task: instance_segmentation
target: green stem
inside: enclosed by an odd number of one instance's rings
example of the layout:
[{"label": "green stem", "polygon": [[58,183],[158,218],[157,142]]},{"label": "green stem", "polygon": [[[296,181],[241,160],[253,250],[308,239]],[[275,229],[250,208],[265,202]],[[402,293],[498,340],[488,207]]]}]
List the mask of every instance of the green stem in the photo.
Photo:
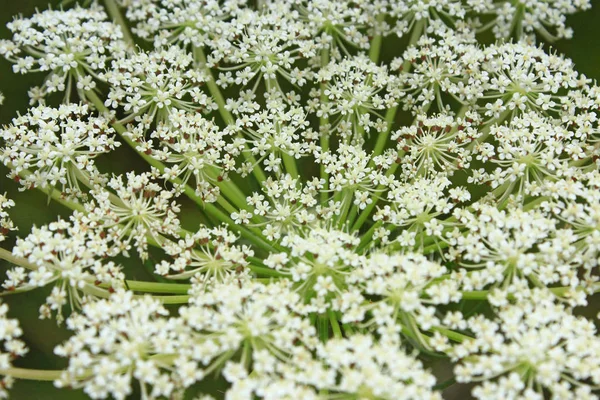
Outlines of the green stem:
[{"label": "green stem", "polygon": [[[149,164],[154,167],[163,172],[165,168],[164,164],[152,157],[137,149],[138,146],[136,142],[126,135],[127,131],[126,127],[116,121],[112,121],[111,125],[124,141],[140,156]],[[90,90],[91,91],[86,92],[86,96],[100,113],[108,113],[109,111],[102,101],[95,92]]]},{"label": "green stem", "polygon": [[[36,189],[46,194],[55,201],[68,208],[75,211],[85,211],[85,208],[80,204],[67,200],[63,198],[60,192],[53,187],[49,188],[45,188],[37,186],[36,185]],[[22,171],[17,175],[22,178],[25,178],[32,174],[27,170],[20,170]],[[13,170],[14,169],[11,163],[7,163],[6,165],[9,169]]]},{"label": "green stem", "polygon": [[353,195],[351,191],[348,189],[343,189],[344,193],[341,202],[342,200],[342,209],[338,218],[337,223],[339,228],[341,228],[347,223],[346,218],[352,204],[352,199]]},{"label": "green stem", "polygon": [[[366,221],[371,214],[371,213],[378,203],[378,199],[374,198],[372,202],[366,206],[364,210],[360,213],[356,222],[352,225],[351,232],[358,231]],[[400,164],[394,163],[387,172],[385,176],[389,176],[394,174],[399,165]],[[375,193],[382,193],[385,188],[385,185],[378,185],[376,189],[375,188]]]},{"label": "green stem", "polygon": [[240,235],[262,249],[269,252],[272,251],[276,251],[276,248],[270,243],[266,241],[258,230],[253,228],[247,229],[246,228],[236,224],[229,216],[210,203],[204,203],[204,209],[210,214],[220,221],[228,225],[240,233]]},{"label": "green stem", "polygon": [[18,368],[12,367],[8,369],[0,370],[0,375],[10,376],[14,378],[27,380],[44,381],[53,381],[59,379],[63,371],[61,370],[42,370],[32,369]]},{"label": "green stem", "polygon": [[[152,296],[152,298],[158,300],[163,304],[186,304],[189,302],[190,296],[188,295],[173,295],[171,296]],[[146,296],[147,295],[137,295],[138,298]]]},{"label": "green stem", "polygon": [[202,48],[194,46],[193,50],[193,54],[196,59],[205,71],[209,77],[209,81],[205,82],[210,93],[213,98],[218,106],[218,110],[221,116],[227,125],[231,125],[235,123],[235,119],[231,113],[225,108],[226,103],[224,98],[219,88],[214,79],[210,70],[206,65],[207,61],[206,57]]},{"label": "green stem", "polygon": [[[186,284],[156,283],[152,282],[130,281],[126,281],[126,285],[130,290],[143,292],[166,293],[187,293],[191,286]],[[37,270],[38,266],[30,263],[26,260],[20,257],[16,257],[10,252],[0,247],[0,258],[5,260],[13,264],[18,265],[31,270]],[[90,283],[85,285],[81,290],[87,294],[102,298],[110,298],[110,292],[106,289],[111,285],[103,284],[96,286]],[[177,304],[186,303],[189,296],[152,296],[166,304]]]},{"label": "green stem", "polygon": [[382,133],[379,134],[373,151],[373,157],[381,155],[385,146],[387,143],[389,135],[392,129],[392,126],[399,106],[395,106],[387,110],[385,118],[386,122],[386,130]]},{"label": "green stem", "polygon": [[279,278],[283,277],[283,274],[271,268],[258,266],[250,264],[248,268],[256,274],[270,277],[274,277]]},{"label": "green stem", "polygon": [[[441,249],[443,249],[449,247],[449,243],[442,241],[437,241],[430,245],[423,248],[421,252],[421,253],[425,255],[430,254]],[[417,238],[414,239],[417,240]]]},{"label": "green stem", "polygon": [[319,337],[323,343],[327,342],[329,338],[329,328],[330,324],[329,319],[324,315],[320,315],[317,317],[318,329]]},{"label": "green stem", "polygon": [[[190,296],[188,295],[165,295],[167,296],[155,295],[144,294],[140,295],[136,295],[133,297],[140,298],[147,296],[150,296],[154,299],[158,300],[164,304],[187,304],[189,300]],[[96,286],[88,284],[82,288],[82,292],[98,297],[107,299],[110,298],[111,292]]]},{"label": "green stem", "polygon": [[550,197],[544,196],[539,196],[541,197],[537,197],[533,200],[523,206],[523,210],[525,211],[529,211],[533,209],[538,205],[546,201],[550,200]]},{"label": "green stem", "polygon": [[219,181],[219,173],[216,169],[213,171],[209,171],[209,177],[216,181],[221,193],[223,194],[239,208],[245,208],[247,205],[246,196],[233,181],[229,180],[225,181]]},{"label": "green stem", "polygon": [[18,257],[14,256],[11,252],[3,248],[0,248],[0,258],[5,260],[12,264],[20,266],[29,270],[37,270],[38,266],[29,262],[25,259]]},{"label": "green stem", "polygon": [[112,292],[108,290],[97,286],[91,283],[88,283],[83,286],[80,290],[84,293],[90,295],[100,298],[106,299],[110,298],[111,293]]},{"label": "green stem", "polygon": [[[206,56],[202,48],[194,46],[193,49],[193,55],[205,71],[209,77],[208,81],[206,83],[208,90],[218,106],[218,110],[225,123],[228,125],[235,125],[235,119],[231,113],[225,108],[226,104],[225,100],[219,88],[214,79],[210,70],[206,65],[207,63]],[[253,165],[253,173],[258,181],[258,182],[262,182],[266,180],[266,175],[265,175],[256,159],[250,154],[247,145],[245,145],[244,157]]]},{"label": "green stem", "polygon": [[[376,64],[379,60],[379,59],[383,38],[381,34],[376,34],[372,39],[370,45],[369,58]],[[376,20],[378,24],[384,21],[385,17],[385,14],[381,14],[377,16]]]},{"label": "green stem", "polygon": [[372,236],[373,236],[375,231],[384,224],[383,223],[382,221],[377,221],[376,223],[372,225],[370,229],[362,236],[359,244],[357,248],[357,252],[359,252],[366,248],[367,246],[371,241]]},{"label": "green stem", "polygon": [[456,383],[456,379],[457,378],[453,377],[449,379],[434,386],[433,385],[433,390],[437,390],[442,391]]},{"label": "green stem", "polygon": [[328,310],[328,314],[333,333],[335,338],[343,338],[342,333],[336,314],[333,310]]},{"label": "green stem", "polygon": [[135,43],[126,22],[121,13],[118,6],[114,0],[104,0],[105,6],[109,15],[113,20],[115,22],[120,25],[124,40],[133,46]]},{"label": "green stem", "polygon": [[285,153],[282,153],[282,156],[283,162],[287,172],[294,178],[296,179],[299,177],[299,173],[296,165],[296,161],[294,157]]},{"label": "green stem", "polygon": [[355,219],[358,213],[359,208],[358,207],[357,205],[353,203],[348,214],[347,221],[348,226],[352,226],[353,222]]},{"label": "green stem", "polygon": [[347,323],[342,325],[343,329],[346,334],[347,337],[352,336],[354,333],[354,328],[351,324]]},{"label": "green stem", "polygon": [[[329,127],[329,117],[325,115],[320,117],[319,122],[319,131],[321,152],[325,153],[325,152],[329,151],[330,145],[330,139],[328,125]],[[325,165],[321,163],[320,166],[320,178],[324,181],[323,188],[320,193],[320,200],[322,205],[325,206],[329,196],[327,191],[329,187],[329,177]],[[325,91],[327,87],[326,83],[320,83],[320,100],[321,104],[325,104],[329,101]],[[328,47],[321,50],[321,67],[326,66],[329,62],[329,49]]]},{"label": "green stem", "polygon": [[[413,30],[409,39],[407,46],[407,48],[412,46],[416,44],[420,38],[424,30],[425,26],[425,19],[420,19],[422,20],[417,21],[413,27]],[[411,64],[410,60],[405,60],[402,66],[402,70],[407,72],[411,69]]]},{"label": "green stem", "polygon": [[[192,285],[187,284],[171,283],[164,283],[150,282],[130,280],[126,280],[125,283],[127,288],[135,292],[159,293],[174,294],[187,294],[190,289],[191,289]],[[105,284],[101,284],[100,287],[106,288],[110,285]]]},{"label": "green stem", "polygon": [[[283,151],[281,153],[284,166],[285,166],[286,172],[290,174],[294,178],[298,178],[299,175],[296,163],[296,159],[292,156]],[[269,92],[274,88],[278,87],[276,79],[265,79],[265,81],[267,92]]]},{"label": "green stem", "polygon": [[[235,229],[244,237],[258,246],[268,251],[274,248],[263,239],[260,231],[256,229],[249,230],[236,224],[224,213],[212,204],[205,202],[195,194],[195,190],[188,185],[183,185],[184,191],[187,197],[194,201],[198,205],[217,219]],[[135,142],[125,134],[127,130],[124,126],[116,122],[111,124],[119,134],[122,139],[139,155],[152,166],[162,172],[166,169],[165,165],[152,157],[138,150]],[[104,113],[108,111],[99,97],[92,91],[87,92],[90,100],[99,111]],[[178,177],[170,181],[174,183],[182,184],[182,182]]]},{"label": "green stem", "polygon": [[432,331],[436,331],[447,337],[453,341],[461,343],[467,340],[471,340],[472,338],[471,337],[451,330],[441,327],[433,327],[429,330]]},{"label": "green stem", "polygon": [[[487,300],[488,294],[491,292],[488,290],[481,290],[479,291],[464,291],[461,295],[462,299],[467,300]],[[572,288],[574,287],[554,287],[547,290],[551,291],[554,295],[561,297],[567,293],[572,290],[585,290],[581,287]],[[593,292],[596,293],[600,292],[600,285],[593,285],[594,288]],[[510,300],[515,299],[514,295],[509,293],[506,297]]]}]

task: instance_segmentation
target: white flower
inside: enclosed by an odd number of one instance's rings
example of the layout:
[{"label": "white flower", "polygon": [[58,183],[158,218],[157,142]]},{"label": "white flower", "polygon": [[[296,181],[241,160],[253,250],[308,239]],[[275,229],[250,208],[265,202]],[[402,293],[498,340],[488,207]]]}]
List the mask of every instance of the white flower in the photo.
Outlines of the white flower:
[{"label": "white flower", "polygon": [[594,324],[581,317],[575,317],[564,307],[553,302],[553,296],[546,291],[537,290],[529,293],[527,298],[499,309],[495,319],[488,320],[481,316],[468,320],[469,329],[474,332],[475,338],[458,345],[456,351],[456,358],[461,359],[461,364],[454,369],[459,382],[485,381],[484,385],[475,387],[473,394],[477,399],[527,398],[543,398],[546,391],[557,397],[566,399],[597,398],[590,393],[591,385],[597,385],[600,380],[597,360],[600,350],[600,341],[597,336]]},{"label": "white flower", "polygon": [[181,110],[191,112],[203,111],[208,112],[212,111],[214,106],[213,100],[209,97],[203,96],[199,86],[208,79],[203,72],[192,68],[193,59],[191,55],[175,46],[165,49],[161,48],[148,52],[143,51],[113,60],[109,70],[102,76],[110,85],[110,90],[104,106],[115,108],[121,107],[129,115],[128,121],[139,115],[146,114],[146,118],[162,121],[168,121],[171,110]]},{"label": "white flower", "polygon": [[0,161],[11,168],[11,176],[21,183],[24,189],[37,187],[51,189],[56,186],[65,197],[80,197],[85,195],[80,186],[80,180],[87,186],[93,184],[89,181],[102,180],[93,160],[98,156],[111,151],[120,146],[120,142],[114,140],[114,130],[105,117],[90,115],[87,105],[65,104],[55,108],[40,106],[30,109],[28,113],[13,120],[11,125],[0,130],[5,146],[0,149]]},{"label": "white flower", "polygon": [[59,220],[41,228],[34,227],[29,235],[24,239],[18,239],[11,254],[28,262],[28,272],[21,266],[7,272],[7,277],[2,286],[9,291],[19,291],[28,290],[54,283],[53,290],[40,309],[40,318],[48,318],[53,311],[57,314],[58,323],[62,321],[63,307],[68,303],[73,307],[79,307],[86,295],[108,295],[108,290],[95,287],[102,283],[107,284],[111,289],[120,287],[124,278],[121,268],[111,261],[102,261],[106,257],[113,255],[112,245],[101,231],[88,230],[83,221],[76,214],[70,222]]},{"label": "white flower", "polygon": [[14,207],[15,204],[13,200],[7,198],[6,194],[0,194],[0,242],[4,241],[9,231],[16,229],[6,210],[10,208]]},{"label": "white flower", "polygon": [[518,39],[527,39],[531,41],[535,40],[537,34],[542,39],[552,42],[557,39],[571,39],[574,30],[566,26],[566,17],[576,12],[589,9],[592,4],[590,0],[562,1],[520,0],[516,2],[502,1],[495,3],[491,11],[495,16],[493,30],[497,38],[505,38],[514,37]]},{"label": "white flower", "polygon": [[[13,63],[14,73],[25,73],[42,71],[50,73],[41,88],[41,102],[46,95],[57,91],[64,92],[67,103],[75,84],[81,100],[86,98],[85,91],[95,88],[99,76],[110,60],[122,57],[128,50],[119,26],[108,21],[108,17],[102,8],[95,3],[89,8],[83,8],[78,5],[70,10],[49,10],[38,12],[29,18],[17,18],[6,25],[13,34],[12,41],[0,40],[0,54]],[[37,99],[32,98],[33,103]]]},{"label": "white flower", "polygon": [[145,392],[149,386],[153,386],[152,398],[171,395],[176,387],[187,387],[196,380],[202,379],[202,375],[198,369],[185,377],[192,376],[192,382],[186,381],[183,377],[186,358],[180,353],[182,346],[186,345],[188,336],[179,324],[167,319],[168,312],[159,302],[148,297],[134,298],[132,292],[118,291],[107,300],[99,300],[87,303],[83,306],[81,314],[74,314],[67,320],[67,325],[75,334],[65,342],[55,348],[55,354],[69,358],[69,365],[55,384],[58,388],[68,386],[82,389],[92,398],[106,398],[110,395],[116,399],[123,399],[132,392],[132,378],[138,379]]}]

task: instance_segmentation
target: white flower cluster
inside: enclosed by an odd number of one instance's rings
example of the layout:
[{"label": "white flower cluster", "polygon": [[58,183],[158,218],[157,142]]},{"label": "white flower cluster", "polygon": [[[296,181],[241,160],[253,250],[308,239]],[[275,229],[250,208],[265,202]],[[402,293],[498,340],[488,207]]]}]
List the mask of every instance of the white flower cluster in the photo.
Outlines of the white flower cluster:
[{"label": "white flower cluster", "polygon": [[159,244],[165,241],[163,235],[179,236],[180,224],[177,214],[180,210],[179,204],[173,200],[176,190],[164,190],[158,183],[154,182],[152,174],[148,173],[137,174],[130,172],[124,176],[120,175],[112,178],[107,184],[107,188],[96,188],[91,192],[95,201],[85,204],[88,219],[97,227],[101,227],[106,229],[107,238],[114,243],[126,254],[131,247],[132,241],[142,260],[147,257],[148,242],[152,241]]},{"label": "white flower cluster", "polygon": [[332,126],[343,138],[352,139],[356,141],[361,140],[364,132],[369,133],[372,127],[380,132],[387,128],[381,120],[371,121],[371,114],[388,108],[396,103],[396,97],[390,88],[397,84],[387,72],[385,67],[377,65],[365,56],[351,57],[339,62],[334,61],[320,70],[316,77],[318,81],[324,83],[322,93],[329,101],[317,105],[316,114],[320,117],[327,117],[338,122]]},{"label": "white flower cluster", "polygon": [[72,316],[68,321],[68,327],[76,333],[67,343],[57,347],[55,351],[58,355],[69,358],[69,366],[58,382],[59,386],[82,387],[91,398],[105,398],[109,393],[118,400],[132,393],[131,378],[138,379],[144,399],[173,395],[178,389],[185,388],[214,372],[221,372],[232,385],[225,396],[229,399],[250,398],[253,394],[264,399],[320,398],[319,391],[327,390],[341,399],[369,396],[386,399],[438,399],[440,394],[431,391],[436,379],[424,369],[420,362],[396,348],[389,348],[387,342],[376,343],[371,336],[355,334],[346,339],[333,339],[324,344],[319,342],[310,320],[297,311],[302,298],[289,290],[289,285],[284,283],[262,284],[245,280],[240,286],[237,282],[215,284],[206,292],[203,285],[193,287],[190,305],[179,310],[180,317],[168,317],[166,309],[149,297],[134,298],[130,292],[118,291],[108,300],[100,300],[83,305],[82,314]]},{"label": "white flower cluster", "polygon": [[346,339],[332,339],[325,345],[319,345],[316,351],[318,359],[305,352],[297,352],[292,359],[290,364],[277,363],[276,360],[265,357],[262,361],[267,370],[249,376],[240,370],[236,364],[230,364],[226,373],[229,381],[233,382],[232,388],[226,395],[226,399],[249,398],[254,394],[259,398],[267,400],[286,399],[322,399],[332,397],[338,399],[373,398],[389,400],[394,399],[441,399],[440,394],[432,391],[435,378],[423,369],[421,363],[412,357],[382,343],[376,343],[371,336],[361,335],[353,335]]},{"label": "white flower cluster", "polygon": [[205,45],[209,38],[209,33],[219,28],[219,22],[225,19],[239,7],[243,2],[239,0],[227,0],[223,2],[212,0],[191,1],[187,0],[127,0],[126,18],[137,23],[133,31],[136,35],[149,40],[153,39],[156,47],[169,45],[175,43],[190,44],[200,47]]},{"label": "white flower cluster", "polygon": [[196,112],[204,108],[210,110],[214,109],[212,99],[203,94],[197,87],[207,79],[203,73],[191,68],[193,59],[190,55],[176,47],[170,47],[166,49],[159,49],[149,52],[140,52],[128,57],[117,58],[112,61],[112,67],[102,76],[110,85],[111,89],[105,102],[105,106],[115,108],[122,106],[124,111],[130,114],[129,118],[142,114],[149,119],[155,118],[160,121],[167,119],[171,109]]},{"label": "white flower cluster", "polygon": [[159,121],[147,140],[147,132],[152,129],[151,125],[152,121],[145,119],[129,126],[130,130],[127,134],[137,144],[136,149],[166,164],[160,175],[165,179],[172,181],[179,189],[184,190],[188,182],[192,181],[196,184],[195,193],[207,202],[216,202],[220,194],[219,183],[226,180],[229,173],[236,170],[236,162],[235,157],[239,155],[241,143],[230,144],[225,141],[230,136],[229,132],[223,131],[213,122],[204,118],[200,114],[178,110],[172,110],[168,120]]},{"label": "white flower cluster", "polygon": [[504,399],[508,398],[543,399],[547,390],[553,398],[570,399],[597,399],[592,391],[600,381],[599,369],[600,343],[596,328],[591,321],[574,316],[561,305],[555,303],[545,291],[534,291],[514,304],[505,304],[499,308],[494,319],[475,317],[467,321],[468,328],[474,333],[475,338],[464,342],[453,349],[454,356],[464,360],[455,370],[458,382],[486,381],[473,390],[474,397],[480,399]]},{"label": "white flower cluster", "polygon": [[238,246],[234,244],[238,238],[224,227],[202,228],[193,234],[189,235],[175,243],[168,243],[163,246],[166,253],[174,258],[171,262],[163,261],[156,266],[156,273],[165,276],[175,279],[183,279],[196,276],[207,281],[227,281],[235,274],[240,275],[248,265],[247,258],[254,256],[254,251],[247,245]]},{"label": "white flower cluster", "polygon": [[[521,42],[517,43],[501,43],[481,48],[477,43],[455,35],[450,35],[441,40],[424,37],[413,47],[409,47],[401,58],[395,59],[392,63],[392,69],[401,69],[398,78],[402,86],[405,99],[404,107],[416,113],[426,111],[434,104],[441,111],[456,103],[466,105],[477,104],[486,118],[503,121],[508,113],[515,114],[532,110],[546,114],[555,115],[568,91],[581,88],[586,82],[586,77],[575,72],[572,61],[555,54],[549,54],[539,47]],[[410,71],[404,72],[404,65],[411,66]]]},{"label": "white flower cluster", "polygon": [[18,338],[24,333],[19,325],[19,320],[8,318],[7,314],[9,309],[7,305],[2,303],[0,306],[0,340],[2,343],[2,347],[0,350],[0,374],[4,375],[0,381],[0,398],[8,398],[9,394],[8,390],[12,387],[14,380],[10,375],[5,372],[11,368],[13,360],[26,354],[28,349],[23,341]]},{"label": "white flower cluster", "polygon": [[70,222],[61,220],[39,228],[33,228],[31,233],[24,239],[18,239],[12,252],[14,256],[27,260],[28,265],[17,267],[7,272],[7,277],[2,286],[9,291],[23,291],[56,283],[46,300],[46,304],[40,308],[40,318],[49,318],[54,310],[57,314],[57,320],[62,321],[62,309],[68,302],[73,309],[77,307],[85,300],[85,296],[89,294],[108,296],[109,292],[96,287],[103,282],[112,288],[121,286],[124,276],[119,267],[113,261],[106,262],[102,259],[111,254],[111,247],[101,232],[87,229],[80,215],[75,215]]},{"label": "white flower cluster", "polygon": [[[9,190],[0,198],[0,258],[9,264],[2,286],[6,294],[46,288],[39,317],[65,321],[72,335],[54,350],[67,366],[63,371],[43,371],[11,365],[12,359],[25,353],[17,322],[6,318],[6,306],[0,306],[0,376],[0,398],[15,378],[54,380],[57,389],[80,388],[91,398],[186,398],[206,392],[218,399],[243,400],[442,399],[448,386],[479,399],[597,399],[600,391],[600,343],[593,319],[600,287],[600,87],[576,70],[572,61],[535,41],[571,37],[566,16],[591,6],[588,0],[353,0],[106,0],[106,10],[98,3],[20,17],[9,24],[13,39],[0,41],[0,54],[13,63],[15,73],[47,72],[43,85],[29,93],[39,103],[0,129],[0,159],[21,190],[36,189],[63,206],[61,216],[13,238],[24,207]],[[492,33],[502,41],[488,43],[485,32]]]},{"label": "white flower cluster", "polygon": [[114,140],[114,129],[109,125],[109,121],[104,117],[90,116],[89,107],[85,105],[65,104],[57,108],[40,106],[30,109],[28,113],[13,120],[12,124],[0,131],[5,144],[0,150],[0,161],[11,169],[13,178],[19,182],[26,188],[56,188],[66,197],[81,196],[80,180],[92,180],[99,174],[93,161],[98,155],[109,152],[120,146],[120,142]]},{"label": "white flower cluster", "polygon": [[48,73],[43,85],[30,91],[31,102],[43,102],[46,95],[55,92],[65,92],[65,99],[69,101],[72,90],[76,90],[80,95],[96,87],[96,81],[111,59],[121,59],[128,50],[119,26],[108,21],[108,16],[100,6],[94,3],[90,8],[76,7],[67,11],[59,10],[49,10],[37,13],[31,18],[17,18],[6,25],[13,34],[12,40],[0,40],[0,55],[14,63],[13,72],[22,74],[39,71]]},{"label": "white flower cluster", "polygon": [[506,38],[512,35],[518,38],[526,35],[532,40],[538,35],[545,40],[552,41],[556,39],[573,37],[573,30],[566,26],[566,16],[578,11],[590,9],[592,1],[588,0],[563,1],[557,0],[548,1],[540,0],[520,0],[515,2],[507,1],[496,2],[491,10],[495,17],[493,28],[494,34],[499,38]]},{"label": "white flower cluster", "polygon": [[[145,397],[169,396],[178,388],[173,381],[186,382],[186,371],[178,356],[180,341],[182,337],[178,335],[178,326],[162,318],[169,313],[159,302],[148,297],[134,298],[132,292],[118,291],[108,300],[99,300],[85,304],[82,309],[82,313],[69,318],[66,325],[76,333],[65,343],[56,347],[55,353],[62,357],[69,357],[69,366],[56,383],[60,387],[83,387],[84,391],[93,399],[106,398],[109,394],[116,399],[125,399],[132,391],[131,380],[135,378],[139,381]],[[172,371],[172,366],[180,367]]]},{"label": "white flower cluster", "polygon": [[7,197],[5,193],[0,196],[0,242],[4,241],[9,231],[16,229],[6,210],[14,206],[15,202]]}]

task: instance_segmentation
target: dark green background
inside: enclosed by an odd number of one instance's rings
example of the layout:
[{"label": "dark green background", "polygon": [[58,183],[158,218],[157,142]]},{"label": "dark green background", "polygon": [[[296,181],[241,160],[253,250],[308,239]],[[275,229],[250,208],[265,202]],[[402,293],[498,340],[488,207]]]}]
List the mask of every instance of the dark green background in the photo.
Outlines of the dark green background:
[{"label": "dark green background", "polygon": [[[43,321],[38,319],[38,308],[46,294],[43,290],[6,297],[5,301],[10,304],[12,316],[18,316],[25,333],[24,337],[30,349],[30,354],[18,362],[18,366],[47,369],[55,369],[64,367],[64,360],[59,360],[51,354],[54,346],[65,339],[67,332],[61,328],[52,320]],[[577,14],[568,18],[569,25],[575,29],[574,40],[557,42],[554,47],[560,52],[573,59],[578,70],[591,78],[600,80],[600,0],[593,0],[594,7],[590,11]],[[11,214],[20,231],[19,235],[26,235],[33,224],[40,225],[55,220],[58,214],[68,215],[69,211],[54,203],[48,204],[46,196],[36,191],[18,192],[16,184],[4,176],[9,172],[0,165],[0,193],[8,192],[18,205]],[[10,64],[0,57],[0,91],[6,96],[4,105],[0,107],[0,125],[7,124],[19,112],[24,113],[28,106],[27,90],[30,86],[39,85],[44,75],[14,75]],[[18,381],[10,396],[15,399],[72,399],[87,398],[79,391],[58,391],[49,383]],[[29,17],[36,9],[46,9],[49,2],[42,0],[0,0],[0,39],[10,38],[10,33],[5,26],[17,13]],[[135,167],[137,157],[126,149],[120,149],[120,165],[111,165],[112,171],[126,171]],[[8,241],[1,244],[6,248],[11,248],[13,241]],[[464,394],[456,393],[450,397],[463,398]],[[50,2],[54,8],[58,7],[59,1]],[[385,58],[392,58],[386,53]],[[5,263],[0,265],[6,267]]]}]

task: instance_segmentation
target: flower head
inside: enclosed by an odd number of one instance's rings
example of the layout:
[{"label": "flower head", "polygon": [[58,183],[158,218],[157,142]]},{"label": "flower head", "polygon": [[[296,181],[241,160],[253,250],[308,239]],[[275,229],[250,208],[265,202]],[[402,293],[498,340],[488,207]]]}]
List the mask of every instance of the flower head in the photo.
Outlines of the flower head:
[{"label": "flower head", "polygon": [[94,89],[100,74],[111,60],[123,57],[129,51],[119,26],[108,21],[108,17],[102,8],[95,4],[88,8],[77,7],[67,10],[48,10],[36,13],[31,18],[16,18],[7,25],[13,36],[12,40],[0,40],[0,54],[13,63],[13,72],[21,74],[40,71],[49,73],[40,89],[32,92],[32,102],[43,102],[46,95],[55,92],[65,92],[65,100],[69,100],[72,89],[76,88],[81,98],[86,98],[85,92]]}]

